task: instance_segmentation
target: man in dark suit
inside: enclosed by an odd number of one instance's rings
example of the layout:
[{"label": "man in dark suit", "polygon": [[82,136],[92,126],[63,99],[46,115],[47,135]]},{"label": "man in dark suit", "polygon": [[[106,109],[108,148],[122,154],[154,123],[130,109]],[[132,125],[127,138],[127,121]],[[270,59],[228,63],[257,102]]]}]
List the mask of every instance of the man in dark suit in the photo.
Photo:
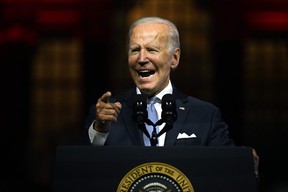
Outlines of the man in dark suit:
[{"label": "man in dark suit", "polygon": [[[171,146],[179,145],[200,146],[233,146],[235,145],[233,141],[229,136],[227,125],[221,118],[221,115],[218,108],[211,104],[186,95],[182,93],[173,86],[173,96],[175,97],[176,103],[177,120],[173,123],[173,129],[166,132],[165,141],[160,145]],[[100,122],[100,126],[106,127],[110,129],[102,132],[106,135],[107,133],[107,138],[103,144],[92,138],[88,139],[89,134],[87,134],[87,143],[92,143],[100,145],[144,145],[143,136],[143,132],[137,128],[137,123],[133,118],[133,107],[136,94],[136,88],[134,88],[123,94],[115,96],[112,101],[110,100],[108,105],[117,105],[113,102],[117,102],[121,103],[121,109],[117,109],[111,108],[106,111],[111,111],[111,119],[114,118],[116,122],[109,123],[108,127],[107,117],[104,124]],[[96,108],[97,107],[93,106],[90,108],[89,117],[87,118],[86,125],[88,130],[91,125],[95,124]],[[103,102],[101,99],[109,98],[112,93],[106,92],[98,102]],[[113,110],[118,111],[116,114]]]},{"label": "man in dark suit", "polygon": [[[128,65],[135,87],[127,92],[112,97],[112,93],[108,91],[99,98],[96,105],[92,106],[86,122],[87,131],[84,136],[82,142],[95,145],[137,145],[141,146],[146,145],[144,141],[152,135],[145,135],[142,130],[138,129],[137,123],[133,118],[135,94],[141,94],[147,96],[147,103],[156,95],[157,99],[155,106],[159,120],[162,110],[161,105],[161,101],[164,95],[168,94],[172,94],[175,99],[177,118],[173,124],[173,128],[169,130],[160,136],[157,141],[157,146],[223,146],[236,146],[230,137],[227,125],[222,119],[220,111],[217,107],[212,104],[184,94],[179,91],[172,83],[170,77],[170,73],[175,70],[178,66],[180,58],[180,47],[179,34],[175,25],[171,22],[165,19],[157,17],[145,17],[135,22],[130,28],[129,35]],[[257,170],[259,158],[254,150],[255,166]],[[165,127],[165,123],[158,126],[160,130]]]}]

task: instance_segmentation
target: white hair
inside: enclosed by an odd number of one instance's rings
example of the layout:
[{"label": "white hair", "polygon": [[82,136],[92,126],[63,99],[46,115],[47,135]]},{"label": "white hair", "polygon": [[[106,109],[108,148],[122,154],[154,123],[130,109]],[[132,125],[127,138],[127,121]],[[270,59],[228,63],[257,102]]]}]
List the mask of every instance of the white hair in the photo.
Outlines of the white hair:
[{"label": "white hair", "polygon": [[130,39],[132,31],[136,26],[143,24],[164,24],[168,26],[169,28],[169,39],[168,46],[170,51],[173,52],[176,48],[180,48],[179,32],[175,24],[168,20],[163,18],[157,17],[144,17],[135,21],[131,26],[129,30],[129,39]]}]

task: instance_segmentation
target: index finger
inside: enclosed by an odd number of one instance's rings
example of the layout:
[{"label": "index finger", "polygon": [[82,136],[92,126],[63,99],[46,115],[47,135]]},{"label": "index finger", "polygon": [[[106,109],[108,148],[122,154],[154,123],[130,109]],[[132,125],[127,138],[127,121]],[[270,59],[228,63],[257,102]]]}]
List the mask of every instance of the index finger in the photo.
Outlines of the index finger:
[{"label": "index finger", "polygon": [[112,95],[110,91],[108,91],[102,95],[100,99],[99,97],[99,101],[101,101],[105,103],[109,103],[109,100],[111,96]]}]

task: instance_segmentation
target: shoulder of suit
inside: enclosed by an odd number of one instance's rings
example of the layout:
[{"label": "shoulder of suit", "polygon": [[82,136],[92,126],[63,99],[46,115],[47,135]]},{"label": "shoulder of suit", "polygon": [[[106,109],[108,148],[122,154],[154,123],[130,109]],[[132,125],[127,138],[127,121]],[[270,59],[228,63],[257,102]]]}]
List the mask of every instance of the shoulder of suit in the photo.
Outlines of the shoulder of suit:
[{"label": "shoulder of suit", "polygon": [[213,108],[216,107],[215,105],[208,101],[206,101],[202,99],[188,95],[178,90],[177,88],[173,87],[173,96],[174,96],[176,100],[180,100],[184,105],[186,103],[187,104],[189,103],[193,105],[198,105],[213,107]]}]

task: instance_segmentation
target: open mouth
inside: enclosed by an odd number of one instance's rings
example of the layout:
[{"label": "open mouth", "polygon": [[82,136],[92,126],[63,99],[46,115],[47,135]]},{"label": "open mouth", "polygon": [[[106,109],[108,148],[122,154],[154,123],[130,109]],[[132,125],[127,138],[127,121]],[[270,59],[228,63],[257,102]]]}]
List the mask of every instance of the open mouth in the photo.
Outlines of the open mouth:
[{"label": "open mouth", "polygon": [[154,74],[156,72],[152,70],[141,70],[143,71],[138,71],[138,74],[142,77],[147,77]]}]

